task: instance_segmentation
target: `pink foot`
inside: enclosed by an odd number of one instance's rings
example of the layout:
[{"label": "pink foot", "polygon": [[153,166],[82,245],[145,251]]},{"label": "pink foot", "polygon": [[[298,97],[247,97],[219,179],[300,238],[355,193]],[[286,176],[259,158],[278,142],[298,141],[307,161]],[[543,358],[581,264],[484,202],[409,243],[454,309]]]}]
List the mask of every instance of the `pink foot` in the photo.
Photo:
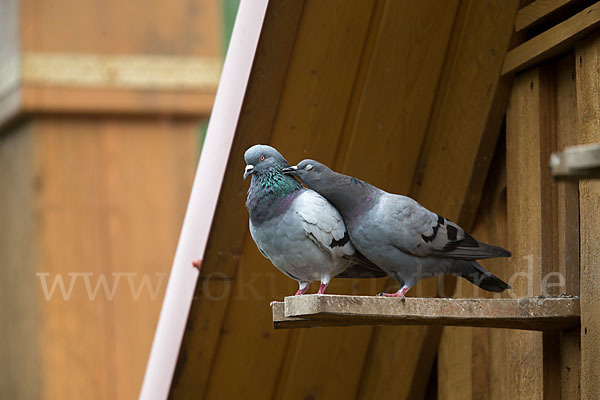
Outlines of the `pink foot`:
[{"label": "pink foot", "polygon": [[202,261],[202,259],[195,259],[197,260],[193,260],[192,263],[193,267],[197,268],[198,269],[202,268],[201,267]]},{"label": "pink foot", "polygon": [[405,301],[405,294],[412,288],[404,285],[401,289],[394,293],[382,293],[378,294],[378,296],[391,297],[400,297],[402,301]]},{"label": "pink foot", "polygon": [[309,288],[309,285],[304,286],[306,287],[300,287],[298,291],[295,294],[295,296],[300,295],[302,295],[306,293]]},{"label": "pink foot", "polygon": [[324,294],[325,290],[327,286],[327,284],[321,283],[320,287],[317,293],[318,294]]}]

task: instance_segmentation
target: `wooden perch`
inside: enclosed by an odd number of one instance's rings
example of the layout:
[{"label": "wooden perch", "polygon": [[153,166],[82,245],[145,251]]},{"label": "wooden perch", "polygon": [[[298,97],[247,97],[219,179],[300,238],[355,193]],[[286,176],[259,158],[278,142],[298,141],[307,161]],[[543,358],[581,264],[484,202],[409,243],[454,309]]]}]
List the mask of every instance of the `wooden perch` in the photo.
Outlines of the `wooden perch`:
[{"label": "wooden perch", "polygon": [[576,180],[590,178],[600,178],[600,144],[583,145],[567,147],[561,152],[551,154],[550,165],[553,177],[557,180]]},{"label": "wooden perch", "polygon": [[579,297],[541,297],[510,299],[466,299],[444,298],[415,298],[407,297],[404,302],[397,298],[390,298],[370,296],[303,295],[286,297],[284,302],[273,302],[273,321],[275,329],[310,327],[366,325],[442,325],[476,327],[487,327],[528,330],[564,330],[577,326],[580,321]]}]

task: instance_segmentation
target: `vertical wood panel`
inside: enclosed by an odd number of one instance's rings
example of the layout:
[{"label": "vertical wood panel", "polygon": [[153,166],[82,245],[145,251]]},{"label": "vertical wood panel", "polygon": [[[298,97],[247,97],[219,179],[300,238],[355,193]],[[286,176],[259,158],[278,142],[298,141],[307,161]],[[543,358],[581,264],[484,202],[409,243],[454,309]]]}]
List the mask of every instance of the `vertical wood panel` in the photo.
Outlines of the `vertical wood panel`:
[{"label": "vertical wood panel", "polygon": [[[579,186],[577,182],[563,182],[556,185],[557,194],[558,260],[558,271],[564,278],[564,286],[557,287],[559,294],[564,293],[575,295],[579,295],[580,274],[579,261]],[[575,56],[571,54],[557,62],[556,68],[557,128],[557,150],[561,150],[565,147],[574,145],[578,143]],[[561,333],[561,399],[580,399],[580,328]]]},{"label": "vertical wood panel", "polygon": [[23,123],[13,127],[13,131],[0,135],[0,270],[1,274],[0,285],[0,341],[6,345],[0,346],[0,363],[3,372],[0,376],[0,398],[12,398],[39,399],[41,390],[38,334],[40,329],[36,304],[39,285],[36,275],[37,250],[33,244],[36,238],[36,216],[33,205],[37,189],[34,167],[34,137],[30,124]]},{"label": "vertical wood panel", "polygon": [[[512,274],[526,271],[527,277],[522,276],[510,282],[513,287],[511,295],[522,296],[541,295],[546,288],[542,287],[543,278],[551,272],[557,271],[557,250],[554,244],[556,238],[555,211],[556,192],[553,188],[547,165],[550,152],[554,146],[556,117],[554,85],[552,71],[535,69],[520,76],[515,82],[507,115],[507,164],[509,241],[512,252],[511,267]],[[509,381],[513,384],[507,388],[511,398],[560,398],[560,347],[555,336],[537,333],[516,332],[508,334],[515,347],[508,355]]]},{"label": "vertical wood panel", "polygon": [[[507,350],[494,348],[494,334],[499,329],[461,328],[444,327],[438,358],[438,399],[489,399],[492,385],[497,378],[493,373],[494,352],[504,355]],[[497,146],[484,189],[475,225],[472,234],[480,240],[506,247],[506,169],[504,140],[502,139]],[[454,297],[494,297],[493,293],[485,292],[463,279],[458,279]],[[485,268],[504,278],[508,263],[508,259],[491,259],[482,261]],[[503,367],[501,360],[498,364]]]},{"label": "vertical wood panel", "polygon": [[[196,121],[189,121],[71,118],[41,117],[33,123],[35,131],[35,167],[38,190],[35,201],[39,217],[37,230],[39,251],[37,270],[48,274],[48,284],[60,276],[68,287],[73,278],[73,292],[65,301],[58,288],[50,299],[46,300],[39,282],[36,289],[40,319],[39,337],[42,378],[42,398],[135,398],[139,392],[173,253],[192,179],[196,155]],[[90,297],[83,274],[87,274],[92,292],[101,278],[105,279],[112,294],[107,294],[101,286],[95,296]]]},{"label": "vertical wood panel", "polygon": [[[600,273],[600,242],[598,238],[598,228],[600,224],[600,181],[595,180],[584,180],[579,182],[580,204],[580,228],[581,296],[581,398],[586,399],[597,399],[600,395],[600,370],[597,365],[600,358],[600,283],[598,277]],[[596,35],[579,45],[576,52],[577,118],[577,124],[580,144],[600,142],[600,81],[598,66],[600,62],[600,36]]]}]

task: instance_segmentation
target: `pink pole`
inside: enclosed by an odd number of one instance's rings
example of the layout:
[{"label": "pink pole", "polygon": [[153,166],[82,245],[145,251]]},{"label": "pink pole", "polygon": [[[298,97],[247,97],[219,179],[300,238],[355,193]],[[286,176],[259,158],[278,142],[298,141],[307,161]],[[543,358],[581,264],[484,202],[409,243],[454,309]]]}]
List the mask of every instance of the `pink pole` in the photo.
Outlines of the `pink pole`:
[{"label": "pink pole", "polygon": [[200,271],[192,266],[192,261],[203,258],[215,210],[244,97],[268,3],[268,0],[243,0],[240,4],[208,127],[207,132],[168,283],[139,398],[143,400],[158,399],[166,399],[168,396],[198,277]]}]

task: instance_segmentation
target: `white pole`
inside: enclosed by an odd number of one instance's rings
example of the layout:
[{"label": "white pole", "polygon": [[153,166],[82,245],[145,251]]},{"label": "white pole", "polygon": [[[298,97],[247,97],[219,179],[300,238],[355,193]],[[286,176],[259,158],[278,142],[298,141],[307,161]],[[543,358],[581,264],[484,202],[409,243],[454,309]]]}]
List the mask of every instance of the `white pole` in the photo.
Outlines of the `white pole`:
[{"label": "white pole", "polygon": [[139,398],[143,400],[166,399],[168,396],[198,277],[199,271],[192,267],[192,260],[203,258],[234,135],[241,109],[268,3],[268,0],[241,0],[239,7],[206,135],[172,268]]}]

